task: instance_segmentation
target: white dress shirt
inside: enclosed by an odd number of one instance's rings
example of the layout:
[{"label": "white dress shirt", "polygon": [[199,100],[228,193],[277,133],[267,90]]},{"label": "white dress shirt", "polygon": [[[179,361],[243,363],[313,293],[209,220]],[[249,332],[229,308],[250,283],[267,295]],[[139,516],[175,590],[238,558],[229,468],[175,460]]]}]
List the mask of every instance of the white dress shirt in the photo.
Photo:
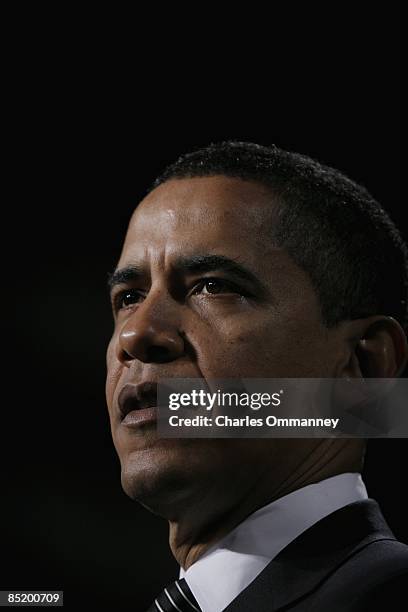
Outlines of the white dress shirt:
[{"label": "white dress shirt", "polygon": [[220,612],[247,587],[276,555],[303,532],[321,519],[344,506],[359,500],[367,499],[367,491],[359,473],[343,473],[296,490],[256,511],[212,547],[186,571],[180,568],[180,578],[184,577],[203,612]]}]

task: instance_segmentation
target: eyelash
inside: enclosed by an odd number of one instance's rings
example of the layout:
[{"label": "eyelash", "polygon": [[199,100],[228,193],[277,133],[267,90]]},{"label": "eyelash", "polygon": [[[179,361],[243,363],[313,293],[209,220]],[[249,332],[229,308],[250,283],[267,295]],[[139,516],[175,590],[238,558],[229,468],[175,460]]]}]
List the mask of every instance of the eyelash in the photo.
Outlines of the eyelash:
[{"label": "eyelash", "polygon": [[[243,296],[249,296],[249,294],[244,291],[232,282],[218,278],[205,278],[198,282],[194,287],[192,291],[190,291],[188,295],[197,295],[204,287],[210,283],[216,283],[225,287],[227,287],[227,292],[239,294]],[[133,293],[136,299],[142,297],[142,294],[135,289],[128,289],[120,291],[113,299],[115,311],[119,311],[127,308],[133,304],[129,304],[123,307],[122,305],[126,295]],[[208,293],[204,295],[217,295],[217,293]]]}]

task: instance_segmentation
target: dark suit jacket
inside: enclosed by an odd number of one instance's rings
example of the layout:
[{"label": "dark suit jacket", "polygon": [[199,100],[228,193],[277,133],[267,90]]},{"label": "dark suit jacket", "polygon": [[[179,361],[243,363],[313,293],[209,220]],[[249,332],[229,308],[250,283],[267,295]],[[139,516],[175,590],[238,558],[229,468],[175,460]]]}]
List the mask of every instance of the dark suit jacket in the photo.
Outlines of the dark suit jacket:
[{"label": "dark suit jacket", "polygon": [[397,541],[387,524],[375,500],[370,499],[349,504],[329,515],[304,532],[277,555],[248,587],[225,609],[229,612],[283,612],[287,610],[292,612],[355,612],[383,610],[394,612],[408,611],[408,546]]}]

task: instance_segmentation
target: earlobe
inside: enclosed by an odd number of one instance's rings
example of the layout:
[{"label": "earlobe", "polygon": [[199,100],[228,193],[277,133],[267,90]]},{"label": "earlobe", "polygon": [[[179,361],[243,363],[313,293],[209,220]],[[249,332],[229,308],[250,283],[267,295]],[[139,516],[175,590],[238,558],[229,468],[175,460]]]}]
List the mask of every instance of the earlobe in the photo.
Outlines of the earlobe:
[{"label": "earlobe", "polygon": [[391,378],[398,377],[406,366],[408,355],[407,338],[400,324],[393,317],[383,316],[361,319],[363,328],[360,339],[356,342],[354,352],[350,360],[352,368],[356,373],[354,377],[358,376],[358,370],[364,378]]}]

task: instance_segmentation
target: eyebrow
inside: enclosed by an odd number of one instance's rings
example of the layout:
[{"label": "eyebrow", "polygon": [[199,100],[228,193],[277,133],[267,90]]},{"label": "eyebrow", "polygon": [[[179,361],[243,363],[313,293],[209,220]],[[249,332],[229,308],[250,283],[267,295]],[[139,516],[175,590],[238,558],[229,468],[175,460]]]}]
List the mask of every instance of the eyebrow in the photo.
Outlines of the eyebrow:
[{"label": "eyebrow", "polygon": [[[218,271],[226,272],[243,281],[248,282],[260,293],[265,295],[269,293],[268,289],[254,273],[237,261],[221,255],[215,255],[210,254],[206,255],[180,256],[172,267],[177,271],[191,274]],[[131,265],[118,269],[109,276],[108,285],[111,292],[116,285],[132,282],[140,278],[144,275],[144,271],[143,267],[135,265]]]},{"label": "eyebrow", "polygon": [[143,276],[143,269],[139,266],[134,265],[130,265],[125,267],[118,269],[113,272],[108,274],[108,287],[111,292],[116,285],[125,284],[135,280]]}]

